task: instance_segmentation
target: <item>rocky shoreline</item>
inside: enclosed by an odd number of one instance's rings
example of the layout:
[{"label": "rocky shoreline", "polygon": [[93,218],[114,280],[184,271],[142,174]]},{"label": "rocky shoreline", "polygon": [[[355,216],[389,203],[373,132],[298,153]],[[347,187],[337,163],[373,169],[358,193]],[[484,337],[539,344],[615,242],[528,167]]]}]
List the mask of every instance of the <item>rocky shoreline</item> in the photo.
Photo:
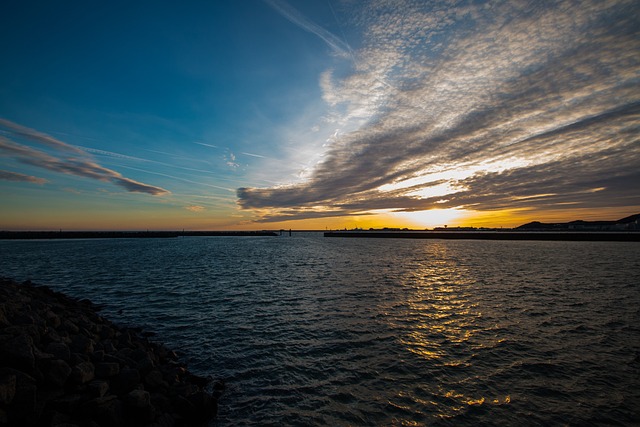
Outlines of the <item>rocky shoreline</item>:
[{"label": "rocky shoreline", "polygon": [[204,425],[216,415],[218,398],[224,387],[223,383],[192,374],[178,360],[176,353],[157,343],[152,342],[138,329],[119,327],[99,315],[99,307],[87,300],[77,300],[43,286],[36,286],[28,282],[20,284],[8,279],[0,279],[0,425],[49,426],[69,427],[76,426],[181,426]]}]

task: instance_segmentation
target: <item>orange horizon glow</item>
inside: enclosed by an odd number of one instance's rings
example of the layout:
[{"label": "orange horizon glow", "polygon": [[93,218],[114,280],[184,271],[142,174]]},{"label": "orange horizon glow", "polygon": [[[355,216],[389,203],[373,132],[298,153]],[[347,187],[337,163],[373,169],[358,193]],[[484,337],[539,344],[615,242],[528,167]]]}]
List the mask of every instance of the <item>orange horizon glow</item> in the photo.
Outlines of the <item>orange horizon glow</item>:
[{"label": "orange horizon glow", "polygon": [[277,222],[260,222],[253,220],[249,212],[237,211],[227,215],[221,215],[217,212],[206,211],[185,213],[181,211],[160,212],[142,209],[135,212],[123,211],[92,211],[74,215],[64,211],[48,212],[46,216],[37,211],[4,217],[0,229],[10,231],[50,231],[54,230],[77,231],[177,231],[181,230],[194,231],[214,230],[229,231],[278,230],[282,229],[303,230],[320,230],[402,228],[421,230],[442,227],[513,228],[533,221],[548,222],[566,222],[576,220],[616,220],[640,212],[640,206],[622,211],[614,208],[602,209],[592,209],[512,210],[478,211],[459,209],[437,209],[409,212],[380,211],[350,216],[292,220]]}]

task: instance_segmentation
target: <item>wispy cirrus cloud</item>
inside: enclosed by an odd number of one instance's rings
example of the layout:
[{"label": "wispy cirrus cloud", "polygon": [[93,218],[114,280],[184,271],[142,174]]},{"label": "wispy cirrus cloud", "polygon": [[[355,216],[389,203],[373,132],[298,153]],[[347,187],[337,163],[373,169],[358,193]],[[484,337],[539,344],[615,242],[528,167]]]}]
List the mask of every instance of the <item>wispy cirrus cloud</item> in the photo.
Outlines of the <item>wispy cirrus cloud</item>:
[{"label": "wispy cirrus cloud", "polygon": [[593,1],[572,4],[565,2],[506,1],[481,4],[454,1],[440,2],[394,2],[393,8],[382,1],[366,2],[353,13],[353,25],[362,31],[364,44],[354,52],[354,69],[345,77],[338,78],[328,69],[321,78],[324,100],[337,111],[336,125],[356,124],[355,130],[335,136],[326,150],[323,158],[304,183],[266,188],[240,188],[237,192],[241,208],[260,210],[263,220],[310,217],[317,214],[338,216],[383,209],[405,211],[439,208],[462,208],[478,210],[545,207],[563,204],[591,207],[640,206],[640,195],[635,188],[640,168],[640,28],[637,23],[640,5],[632,1]]},{"label": "wispy cirrus cloud", "polygon": [[243,152],[239,153],[241,154],[252,157],[261,158],[268,158],[265,156],[253,153]]},{"label": "wispy cirrus cloud", "polygon": [[219,148],[218,146],[211,144],[204,143],[200,142],[194,142],[194,144],[196,144],[207,147],[212,148]]},{"label": "wispy cirrus cloud", "polygon": [[[144,193],[154,195],[162,195],[169,194],[168,190],[136,181],[132,179],[125,177],[120,173],[102,166],[95,162],[87,152],[81,148],[65,143],[50,136],[4,119],[0,119],[0,128],[4,128],[4,133],[11,137],[0,136],[0,154],[11,158],[20,163],[59,173],[83,177],[105,182],[110,182],[130,192]],[[24,139],[36,144],[46,146],[49,152],[14,141]],[[27,182],[37,182],[31,180]]]},{"label": "wispy cirrus cloud", "polygon": [[351,57],[351,47],[344,40],[317,24],[313,22],[293,7],[283,0],[265,0],[265,2],[284,17],[294,24],[307,31],[319,37],[337,54],[344,57]]},{"label": "wispy cirrus cloud", "polygon": [[26,182],[38,184],[43,184],[47,182],[47,180],[42,178],[32,176],[10,171],[0,170],[0,180],[4,180],[18,182]]},{"label": "wispy cirrus cloud", "polygon": [[67,144],[53,137],[38,131],[4,119],[0,118],[0,128],[3,128],[15,136],[22,137],[26,139],[55,149],[60,151],[78,154],[83,154],[82,150],[69,144]]}]

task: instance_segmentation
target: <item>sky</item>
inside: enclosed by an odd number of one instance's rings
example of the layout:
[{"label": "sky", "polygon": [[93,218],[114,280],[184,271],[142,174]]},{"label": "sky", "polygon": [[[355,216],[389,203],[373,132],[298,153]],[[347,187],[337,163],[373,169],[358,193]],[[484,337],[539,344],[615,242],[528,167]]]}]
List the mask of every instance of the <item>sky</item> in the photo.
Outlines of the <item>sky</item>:
[{"label": "sky", "polygon": [[490,1],[336,0],[152,1],[7,1],[0,16],[0,230],[115,230],[320,229],[386,227],[430,228],[444,226],[512,227],[531,221],[612,220],[640,212],[640,4],[637,0]]}]

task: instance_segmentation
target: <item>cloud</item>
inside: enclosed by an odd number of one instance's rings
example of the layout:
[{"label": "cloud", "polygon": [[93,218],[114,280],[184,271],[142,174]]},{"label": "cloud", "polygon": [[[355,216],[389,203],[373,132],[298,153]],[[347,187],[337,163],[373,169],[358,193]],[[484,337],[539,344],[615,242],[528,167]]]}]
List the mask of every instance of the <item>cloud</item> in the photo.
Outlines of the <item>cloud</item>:
[{"label": "cloud", "polygon": [[26,182],[38,184],[43,184],[48,181],[45,179],[36,177],[14,172],[8,171],[0,170],[0,180],[4,180],[18,182]]},{"label": "cloud", "polygon": [[227,166],[231,168],[236,169],[240,167],[240,166],[236,161],[236,157],[233,152],[229,152],[228,154],[224,156],[224,160],[225,160]]},{"label": "cloud", "polygon": [[252,153],[244,152],[239,153],[241,154],[252,157],[261,158],[266,158],[266,156],[256,154]]},{"label": "cloud", "polygon": [[199,145],[204,146],[211,148],[219,148],[218,146],[210,144],[208,144],[200,142],[194,142],[194,143]]},{"label": "cloud", "polygon": [[303,29],[321,38],[334,52],[340,56],[347,57],[351,56],[351,48],[346,42],[324,28],[311,21],[286,2],[282,0],[265,0],[266,3],[291,22]]},{"label": "cloud", "polygon": [[71,145],[65,143],[45,134],[18,124],[12,122],[5,119],[0,118],[0,128],[4,128],[14,135],[19,136],[40,144],[45,145],[58,150],[78,154],[82,154],[82,150]]},{"label": "cloud", "polygon": [[171,179],[185,182],[202,186],[206,186],[208,187],[226,191],[233,192],[232,188],[223,187],[211,184],[205,183],[207,182],[196,181],[177,176],[167,174],[139,168],[128,166],[121,165],[120,167],[127,169],[143,172],[149,174],[166,177]]},{"label": "cloud", "polygon": [[338,134],[330,142],[321,161],[304,182],[267,188],[238,188],[238,206],[259,211],[263,219],[280,218],[295,210],[296,215],[361,213],[376,210],[421,210],[435,208],[465,208],[479,210],[547,207],[556,204],[578,204],[582,206],[640,206],[640,196],[631,183],[636,182],[640,165],[640,84],[640,30],[634,17],[640,13],[640,5],[632,1],[593,2],[581,2],[579,7],[565,2],[506,1],[475,5],[464,2],[394,2],[394,8],[383,2],[369,2],[353,13],[353,25],[362,30],[363,45],[353,53],[356,60],[350,74],[338,78],[328,69],[320,79],[325,103],[341,113],[341,126],[355,130]]},{"label": "cloud", "polygon": [[8,134],[15,138],[23,138],[54,150],[50,153],[21,144],[0,135],[0,154],[13,158],[17,162],[59,173],[78,176],[93,179],[104,182],[110,182],[123,188],[130,192],[144,193],[154,195],[166,195],[170,192],[162,188],[142,183],[125,177],[115,171],[99,165],[83,150],[50,137],[39,132],[0,118],[0,126],[6,129]]},{"label": "cloud", "polygon": [[201,212],[205,210],[205,207],[197,205],[188,205],[190,206],[185,206],[185,209],[190,211],[193,212]]}]

